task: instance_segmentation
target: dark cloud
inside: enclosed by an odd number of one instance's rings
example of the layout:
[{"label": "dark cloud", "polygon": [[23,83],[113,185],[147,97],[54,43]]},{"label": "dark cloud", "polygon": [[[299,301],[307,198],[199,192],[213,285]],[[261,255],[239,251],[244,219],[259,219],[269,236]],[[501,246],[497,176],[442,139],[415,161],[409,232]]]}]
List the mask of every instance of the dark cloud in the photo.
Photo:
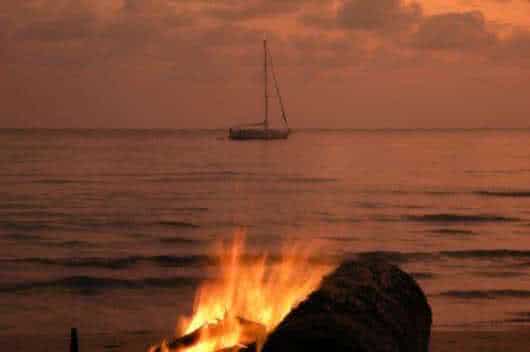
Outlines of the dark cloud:
[{"label": "dark cloud", "polygon": [[420,5],[416,3],[406,4],[401,0],[349,0],[344,2],[337,12],[337,24],[343,28],[355,30],[381,31],[392,30],[399,30],[406,28],[415,23],[422,17],[422,10]]},{"label": "dark cloud", "polygon": [[157,0],[125,0],[123,7],[124,11],[130,12],[136,14],[146,15],[160,14],[175,11],[175,8],[172,6],[173,2],[171,1]]},{"label": "dark cloud", "polygon": [[406,4],[403,0],[346,0],[341,2],[337,9],[329,13],[322,11],[305,14],[301,17],[302,21],[308,25],[313,26],[330,29],[342,29],[356,31],[391,32],[401,31],[407,29],[419,21],[422,16],[422,8],[418,3],[414,2]]},{"label": "dark cloud", "polygon": [[[177,26],[193,24],[195,19],[192,13],[183,6],[182,7],[183,2],[179,0],[124,0],[123,7],[121,10],[121,15],[127,17],[140,17],[152,20],[155,20],[169,26],[173,25]],[[189,4],[195,2],[202,2],[198,0],[184,2]]]},{"label": "dark cloud", "polygon": [[500,41],[496,48],[490,52],[490,57],[493,62],[500,63],[516,64],[517,65],[526,67],[530,67],[530,31],[525,29],[518,29],[520,28],[514,30],[510,36]]},{"label": "dark cloud", "polygon": [[59,2],[52,0],[44,0],[40,7],[34,6],[23,11],[16,7],[4,9],[17,24],[13,29],[13,38],[8,57],[3,59],[13,64],[27,64],[50,67],[54,66],[73,69],[85,68],[89,65],[121,61],[121,65],[141,65],[140,60],[157,61],[153,56],[168,57],[167,53],[175,54],[173,49],[181,38],[180,32],[195,24],[195,19],[190,13],[181,9],[168,0],[128,0],[124,2],[109,0],[102,8],[100,4],[85,0],[73,0],[61,1],[61,6],[51,7]]},{"label": "dark cloud", "polygon": [[263,17],[280,16],[290,14],[301,10],[307,6],[316,3],[328,2],[330,0],[220,0],[213,2],[209,2],[205,8],[204,13],[221,20],[245,20]]},{"label": "dark cloud", "polygon": [[471,12],[456,13],[447,13],[426,17],[422,22],[412,39],[413,45],[421,49],[436,50],[478,50],[492,47],[499,43],[497,35],[488,29],[484,15],[478,11]]},{"label": "dark cloud", "polygon": [[[9,48],[11,61],[38,63],[40,58],[49,65],[67,62],[90,64],[99,61],[119,60],[138,63],[142,60],[170,66],[181,58],[190,66],[200,62],[207,71],[206,65],[219,66],[208,56],[215,56],[217,62],[251,63],[264,31],[277,42],[281,39],[282,62],[322,70],[366,65],[398,68],[402,65],[414,65],[420,59],[427,59],[431,51],[453,51],[482,55],[500,60],[528,52],[528,37],[522,31],[503,41],[488,28],[488,24],[482,12],[456,12],[425,16],[419,3],[401,0],[344,0],[334,7],[332,0],[122,0],[109,0],[104,7],[88,0],[41,0],[21,6],[0,5],[2,12],[16,14],[10,20],[17,23],[14,31],[17,42]],[[277,17],[289,14],[291,19],[302,18],[311,32],[282,34],[284,28],[251,26],[245,21],[268,16]],[[0,13],[0,51],[7,51],[7,35],[2,33],[2,17]]]},{"label": "dark cloud", "polygon": [[31,22],[17,31],[15,37],[20,40],[49,41],[57,41],[74,40],[86,38],[90,36],[94,33],[94,29],[95,23],[93,18],[84,15],[80,16],[75,16],[61,17],[53,19],[48,19]]},{"label": "dark cloud", "polygon": [[526,30],[519,29],[514,32],[504,43],[503,49],[509,52],[514,52],[518,53],[520,58],[529,62],[530,58],[530,31]]},{"label": "dark cloud", "polygon": [[[415,2],[405,2],[401,0],[345,0],[334,10],[306,13],[300,17],[301,21],[310,28],[325,32],[335,32],[339,30],[356,36],[367,42],[372,42],[372,55],[362,55],[373,63],[385,63],[385,66],[396,67],[405,63],[417,63],[419,59],[426,60],[431,53],[456,53],[471,57],[481,57],[486,60],[505,60],[518,58],[518,62],[524,62],[530,51],[530,43],[527,31],[515,31],[513,35],[502,38],[495,30],[495,24],[489,23],[481,11],[451,12],[432,15],[425,15],[420,5]],[[431,56],[434,61],[438,58]]]},{"label": "dark cloud", "polygon": [[8,32],[9,28],[9,21],[7,17],[7,16],[0,15],[0,58],[5,53],[7,49],[7,45],[9,34]]}]

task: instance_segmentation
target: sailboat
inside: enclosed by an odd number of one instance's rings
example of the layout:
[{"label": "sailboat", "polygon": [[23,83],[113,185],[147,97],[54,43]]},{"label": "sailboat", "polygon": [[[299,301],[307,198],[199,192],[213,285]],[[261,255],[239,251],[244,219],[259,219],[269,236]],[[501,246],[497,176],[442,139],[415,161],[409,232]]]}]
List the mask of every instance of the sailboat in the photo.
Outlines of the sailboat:
[{"label": "sailboat", "polygon": [[[229,138],[233,140],[270,140],[287,139],[290,133],[287,117],[281,95],[277,78],[274,69],[271,55],[267,45],[267,40],[265,39],[263,43],[264,53],[264,121],[256,123],[237,126],[229,129]],[[279,102],[282,118],[283,129],[278,129],[270,128],[269,119],[269,101],[270,97],[269,92],[269,68],[271,72],[275,88],[275,92]]]}]

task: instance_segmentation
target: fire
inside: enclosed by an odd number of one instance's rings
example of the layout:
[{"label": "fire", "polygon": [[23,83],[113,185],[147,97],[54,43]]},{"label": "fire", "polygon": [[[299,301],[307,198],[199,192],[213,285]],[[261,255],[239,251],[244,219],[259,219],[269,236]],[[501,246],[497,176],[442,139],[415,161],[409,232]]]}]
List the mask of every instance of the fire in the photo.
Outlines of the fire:
[{"label": "fire", "polygon": [[216,252],[220,265],[216,280],[204,283],[196,293],[193,313],[191,317],[181,319],[177,331],[177,336],[197,335],[197,339],[191,346],[172,348],[162,345],[157,351],[172,350],[191,352],[213,352],[227,348],[237,350],[245,345],[255,343],[255,348],[259,351],[266,335],[274,329],[294,307],[315,289],[324,275],[332,268],[328,265],[310,265],[310,259],[314,251],[307,247],[302,248],[296,245],[285,246],[281,253],[278,261],[273,261],[266,255],[262,255],[252,260],[245,257],[245,247],[244,234],[239,232],[232,244],[228,247],[221,244]]}]

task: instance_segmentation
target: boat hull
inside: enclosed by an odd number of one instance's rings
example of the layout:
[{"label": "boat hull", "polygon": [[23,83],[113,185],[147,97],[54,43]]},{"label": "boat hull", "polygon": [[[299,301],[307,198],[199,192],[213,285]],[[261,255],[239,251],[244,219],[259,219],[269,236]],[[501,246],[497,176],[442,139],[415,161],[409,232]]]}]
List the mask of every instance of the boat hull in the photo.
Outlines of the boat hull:
[{"label": "boat hull", "polygon": [[229,129],[229,138],[233,140],[276,140],[287,139],[290,133],[288,129],[281,130],[277,129]]}]

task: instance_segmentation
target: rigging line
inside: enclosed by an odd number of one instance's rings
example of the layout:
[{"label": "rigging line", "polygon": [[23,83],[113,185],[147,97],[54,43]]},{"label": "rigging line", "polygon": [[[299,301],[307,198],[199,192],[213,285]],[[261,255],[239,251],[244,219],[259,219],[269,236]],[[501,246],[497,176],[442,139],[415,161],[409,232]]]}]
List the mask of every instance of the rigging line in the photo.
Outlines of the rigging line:
[{"label": "rigging line", "polygon": [[280,91],[278,81],[276,76],[274,67],[272,57],[270,50],[267,50],[267,54],[270,62],[271,69],[273,80],[274,80],[275,88],[279,101],[283,120],[286,126],[288,126],[288,120],[286,115],[282,97],[280,93]]}]

